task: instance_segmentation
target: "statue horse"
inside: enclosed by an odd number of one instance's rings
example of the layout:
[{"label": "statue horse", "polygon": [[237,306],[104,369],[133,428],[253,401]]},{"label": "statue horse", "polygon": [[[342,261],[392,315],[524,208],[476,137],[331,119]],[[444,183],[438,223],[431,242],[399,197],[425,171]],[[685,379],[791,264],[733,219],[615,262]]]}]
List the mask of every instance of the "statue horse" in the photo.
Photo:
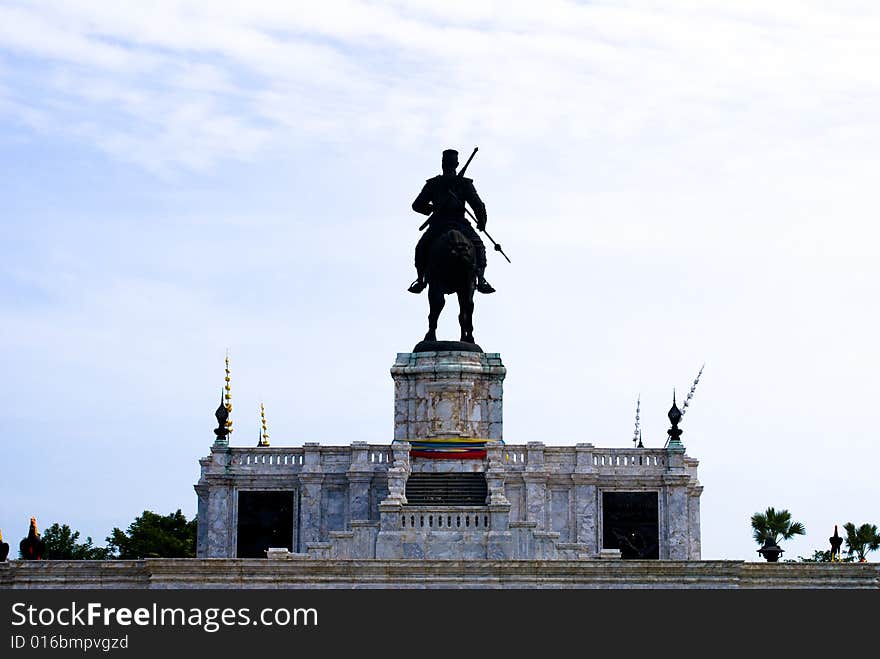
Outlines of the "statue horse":
[{"label": "statue horse", "polygon": [[474,294],[476,286],[476,253],[473,243],[460,231],[452,226],[437,237],[429,248],[426,276],[428,282],[429,316],[429,329],[423,341],[436,341],[436,331],[438,318],[445,305],[445,295],[456,293],[459,301],[459,322],[461,329],[461,342],[475,344],[472,321],[474,305]]}]

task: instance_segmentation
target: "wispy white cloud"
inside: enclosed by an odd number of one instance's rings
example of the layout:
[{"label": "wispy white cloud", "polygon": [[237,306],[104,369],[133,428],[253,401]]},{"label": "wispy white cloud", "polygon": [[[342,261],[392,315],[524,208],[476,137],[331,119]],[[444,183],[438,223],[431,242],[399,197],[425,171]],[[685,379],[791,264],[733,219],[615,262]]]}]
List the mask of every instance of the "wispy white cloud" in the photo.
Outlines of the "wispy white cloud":
[{"label": "wispy white cloud", "polygon": [[[625,146],[631,143],[707,139],[735,124],[772,142],[797,137],[798,117],[824,105],[830,113],[854,96],[877,103],[878,87],[874,73],[880,60],[877,14],[854,4],[851,13],[794,3],[581,3],[558,0],[547,3],[370,3],[349,0],[317,3],[156,2],[141,10],[113,3],[76,1],[11,4],[1,9],[0,48],[42,62],[43,80],[33,81],[27,102],[14,105],[20,117],[42,112],[56,117],[56,130],[76,131],[110,153],[151,167],[207,167],[225,158],[246,158],[266,148],[270,134],[275,148],[304,139],[332,140],[332,136],[428,143],[439,130],[460,139],[476,135],[527,144],[547,137]],[[109,114],[120,118],[102,141],[93,127]],[[65,116],[52,104],[61,96],[72,106]],[[845,112],[837,119],[847,125],[854,117]]]}]

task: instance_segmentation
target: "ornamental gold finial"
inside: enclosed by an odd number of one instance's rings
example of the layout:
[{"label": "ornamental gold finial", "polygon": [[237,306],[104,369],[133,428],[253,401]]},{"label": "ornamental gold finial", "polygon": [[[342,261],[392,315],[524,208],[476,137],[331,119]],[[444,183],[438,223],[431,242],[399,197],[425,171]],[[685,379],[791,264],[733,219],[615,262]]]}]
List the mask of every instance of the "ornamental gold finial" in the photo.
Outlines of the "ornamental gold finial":
[{"label": "ornamental gold finial", "polygon": [[265,447],[270,447],[269,436],[266,418],[264,405],[261,401],[260,405],[261,425],[261,432],[259,441],[258,446]]},{"label": "ornamental gold finial", "polygon": [[3,542],[2,529],[0,529],[0,543],[2,543]]},{"label": "ornamental gold finial", "polygon": [[225,406],[229,416],[226,421],[226,428],[229,434],[233,431],[233,425],[231,416],[232,410],[231,381],[229,362],[230,364],[228,348],[227,348],[225,362],[225,376],[224,399]]}]

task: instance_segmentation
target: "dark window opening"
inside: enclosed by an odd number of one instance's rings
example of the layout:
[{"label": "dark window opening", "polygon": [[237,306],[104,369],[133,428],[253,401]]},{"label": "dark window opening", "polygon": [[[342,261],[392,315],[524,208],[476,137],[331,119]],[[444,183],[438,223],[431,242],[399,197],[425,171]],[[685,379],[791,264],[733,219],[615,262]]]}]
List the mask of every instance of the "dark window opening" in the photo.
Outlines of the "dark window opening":
[{"label": "dark window opening", "polygon": [[291,552],[293,545],[294,515],[294,491],[244,491],[238,493],[238,513],[237,556],[241,558],[266,558],[266,549],[285,547]]},{"label": "dark window opening", "polygon": [[659,559],[658,493],[654,492],[603,492],[603,547],[609,549],[620,549],[622,559]]}]

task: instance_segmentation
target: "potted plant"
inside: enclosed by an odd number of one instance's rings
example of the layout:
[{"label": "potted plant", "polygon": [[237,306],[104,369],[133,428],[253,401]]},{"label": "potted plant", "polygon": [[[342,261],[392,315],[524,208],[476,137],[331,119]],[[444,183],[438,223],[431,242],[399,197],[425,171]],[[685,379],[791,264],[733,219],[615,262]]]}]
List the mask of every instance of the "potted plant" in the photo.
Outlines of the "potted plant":
[{"label": "potted plant", "polygon": [[867,562],[866,555],[868,552],[876,550],[880,547],[880,537],[877,526],[865,523],[857,528],[851,521],[843,525],[847,535],[845,541],[847,547],[847,551],[850,556],[856,554],[858,558],[859,562]]},{"label": "potted plant", "polygon": [[776,511],[773,507],[769,507],[764,513],[755,513],[751,518],[751,523],[754,538],[761,547],[758,551],[768,562],[777,562],[783,551],[778,545],[779,539],[787,540],[796,535],[805,535],[805,526],[799,522],[792,522],[790,512],[786,510]]}]

